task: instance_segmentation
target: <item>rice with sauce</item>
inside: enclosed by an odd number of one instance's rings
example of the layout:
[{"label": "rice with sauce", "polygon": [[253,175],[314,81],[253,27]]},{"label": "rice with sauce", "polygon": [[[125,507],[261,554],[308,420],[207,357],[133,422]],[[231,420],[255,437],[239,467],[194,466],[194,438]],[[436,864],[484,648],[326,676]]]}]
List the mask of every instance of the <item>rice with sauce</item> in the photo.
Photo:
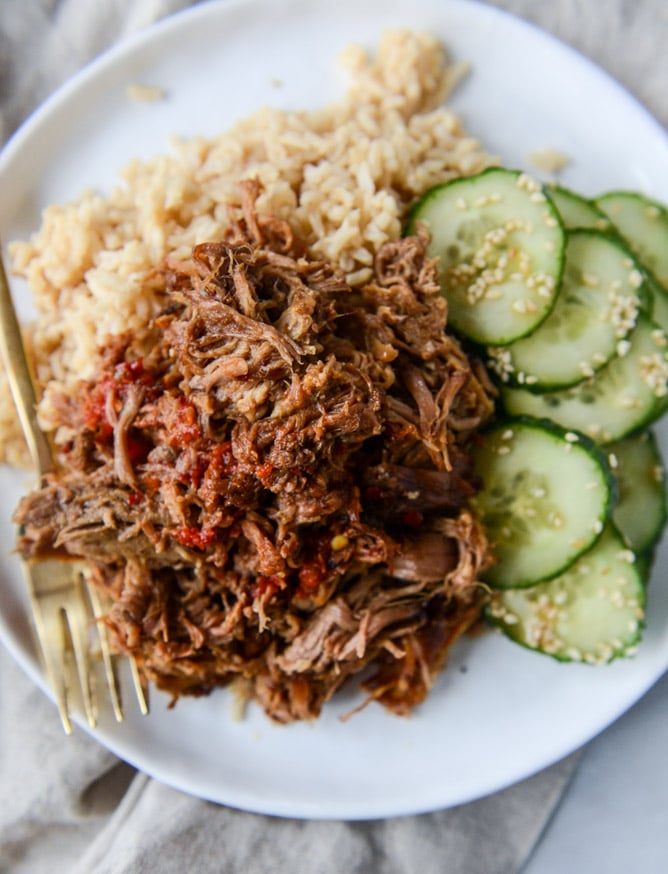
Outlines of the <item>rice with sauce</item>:
[{"label": "rice with sauce", "polygon": [[[73,202],[46,208],[40,230],[29,240],[11,246],[12,270],[28,280],[39,315],[26,332],[42,397],[40,408],[42,426],[51,431],[55,417],[50,399],[92,375],[108,337],[129,329],[139,341],[151,317],[160,307],[159,286],[151,274],[167,255],[184,258],[198,242],[221,240],[229,223],[229,206],[239,204],[239,180],[256,177],[263,189],[256,207],[287,221],[308,246],[310,255],[339,265],[354,288],[370,280],[374,256],[383,244],[399,237],[410,204],[430,187],[451,178],[477,172],[492,162],[478,142],[466,135],[457,117],[442,105],[461,75],[461,67],[449,64],[441,44],[430,35],[398,29],[384,34],[374,59],[358,46],[349,47],[340,60],[351,82],[343,99],[318,111],[287,112],[265,107],[240,121],[220,137],[174,142],[171,153],[148,161],[134,161],[122,171],[120,184],[108,194],[89,192]],[[0,459],[13,464],[25,464],[25,450],[2,374],[0,416]]]}]

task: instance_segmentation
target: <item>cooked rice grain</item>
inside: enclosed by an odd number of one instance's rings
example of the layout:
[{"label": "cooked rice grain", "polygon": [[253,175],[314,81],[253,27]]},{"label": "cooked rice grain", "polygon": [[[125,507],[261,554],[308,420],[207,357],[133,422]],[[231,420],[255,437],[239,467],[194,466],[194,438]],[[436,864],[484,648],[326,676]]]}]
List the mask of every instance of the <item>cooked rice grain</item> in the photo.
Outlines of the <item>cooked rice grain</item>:
[{"label": "cooked rice grain", "polygon": [[[39,408],[42,425],[50,429],[50,398],[53,388],[70,390],[79,379],[92,376],[99,348],[109,335],[130,329],[139,340],[159,302],[150,271],[167,256],[186,257],[197,242],[219,240],[228,220],[228,205],[239,201],[238,182],[256,176],[265,188],[257,206],[287,220],[310,247],[312,255],[340,264],[354,286],[369,280],[374,255],[385,241],[398,238],[409,204],[429,188],[452,177],[472,174],[492,162],[477,142],[466,135],[454,113],[440,106],[462,73],[461,67],[447,64],[442,45],[430,35],[400,30],[385,33],[374,60],[358,46],[347,49],[341,59],[351,83],[342,101],[314,112],[288,112],[265,108],[236,123],[230,131],[211,141],[200,138],[174,143],[172,153],[149,161],[134,160],[122,173],[122,182],[107,196],[89,192],[73,203],[51,206],[44,212],[41,228],[29,241],[11,245],[12,271],[28,280],[39,316],[29,329],[37,378],[44,396]],[[26,457],[3,375],[0,387],[0,459],[14,464]]]}]

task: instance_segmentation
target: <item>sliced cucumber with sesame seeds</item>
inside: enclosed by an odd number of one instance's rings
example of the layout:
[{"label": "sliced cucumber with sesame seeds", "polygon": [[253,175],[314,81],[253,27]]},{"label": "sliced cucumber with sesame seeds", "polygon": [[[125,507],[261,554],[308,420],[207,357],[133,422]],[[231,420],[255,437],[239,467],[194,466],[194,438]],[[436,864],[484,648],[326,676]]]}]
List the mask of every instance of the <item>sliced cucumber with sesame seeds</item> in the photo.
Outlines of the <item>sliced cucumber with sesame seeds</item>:
[{"label": "sliced cucumber with sesame seeds", "polygon": [[474,467],[483,485],[472,502],[492,542],[496,563],[482,577],[490,586],[501,588],[527,587],[561,573],[596,540],[610,515],[614,494],[614,482],[604,454],[587,437],[566,431],[548,422],[529,419],[513,419],[496,425],[485,432],[480,443],[472,451]]},{"label": "sliced cucumber with sesame seeds", "polygon": [[555,184],[550,184],[547,188],[547,192],[558,211],[564,227],[568,230],[583,228],[601,230],[609,230],[610,222],[606,215],[590,200],[571,190]]},{"label": "sliced cucumber with sesame seeds", "polygon": [[610,227],[618,234],[623,242],[636,257],[645,274],[645,284],[653,301],[652,318],[662,328],[668,332],[668,212],[664,206],[635,192],[612,192],[599,198],[597,202],[610,218]]},{"label": "sliced cucumber with sesame seeds", "polygon": [[595,200],[596,206],[605,213],[632,250],[652,273],[661,285],[668,289],[668,210],[662,205],[636,192],[619,191],[607,193]]},{"label": "sliced cucumber with sesame seeds", "polygon": [[628,546],[639,555],[654,547],[665,526],[667,513],[663,463],[656,440],[651,432],[644,431],[609,446],[609,461],[616,478],[618,487],[618,499],[614,509],[612,519]]},{"label": "sliced cucumber with sesame seeds", "polygon": [[556,209],[535,180],[518,171],[494,167],[473,176],[454,180],[432,189],[413,208],[407,224],[407,233],[415,233],[421,223],[430,232],[429,254],[439,258],[442,293],[447,300],[450,325],[461,334],[478,343],[504,345],[530,333],[550,312],[561,280],[565,237]]},{"label": "sliced cucumber with sesame seeds", "polygon": [[592,378],[579,383],[572,388],[538,394],[525,389],[504,387],[501,391],[502,404],[510,415],[524,415],[551,419],[561,426],[582,432],[598,442],[607,443],[617,440],[651,423],[664,412],[668,393],[668,360],[666,336],[646,315],[640,314],[637,325],[615,357]]},{"label": "sliced cucumber with sesame seeds", "polygon": [[645,615],[645,588],[633,553],[613,526],[608,524],[599,539],[588,552],[578,558],[565,573],[529,589],[516,589],[493,593],[485,612],[490,621],[516,642],[562,661],[574,661],[594,664],[607,663],[618,657],[631,655],[641,638]]},{"label": "sliced cucumber with sesame seeds", "polygon": [[562,283],[555,305],[546,319],[530,335],[507,346],[489,349],[489,367],[498,373],[503,381],[523,385],[534,391],[545,391],[571,386],[591,376],[615,356],[619,342],[625,338],[635,326],[640,307],[649,305],[649,295],[645,288],[643,273],[629,253],[617,239],[595,230],[579,229],[568,233]]}]

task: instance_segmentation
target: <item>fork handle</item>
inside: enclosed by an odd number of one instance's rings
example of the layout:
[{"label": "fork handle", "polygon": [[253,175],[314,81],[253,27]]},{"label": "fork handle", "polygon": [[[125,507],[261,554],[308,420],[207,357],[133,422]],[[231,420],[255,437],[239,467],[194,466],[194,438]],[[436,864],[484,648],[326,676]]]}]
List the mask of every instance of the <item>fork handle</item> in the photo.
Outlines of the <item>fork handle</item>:
[{"label": "fork handle", "polygon": [[9,385],[30,454],[40,480],[53,468],[53,457],[48,439],[39,426],[36,412],[37,400],[33,381],[23,343],[20,329],[1,255],[1,242],[0,245],[0,351],[5,364]]}]

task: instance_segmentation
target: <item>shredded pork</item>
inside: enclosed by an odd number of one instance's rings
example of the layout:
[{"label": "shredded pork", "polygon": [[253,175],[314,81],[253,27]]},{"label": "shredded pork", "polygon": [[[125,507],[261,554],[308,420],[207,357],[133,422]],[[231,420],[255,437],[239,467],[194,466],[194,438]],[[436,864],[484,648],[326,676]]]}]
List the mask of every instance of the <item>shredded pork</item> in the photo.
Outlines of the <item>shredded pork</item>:
[{"label": "shredded pork", "polygon": [[372,282],[354,290],[334,265],[309,259],[286,223],[255,211],[258,185],[248,182],[224,240],[196,246],[189,262],[167,263],[158,271],[166,302],[151,331],[151,343],[139,355],[131,335],[110,339],[95,379],[57,400],[60,427],[72,436],[61,452],[62,467],[41,489],[23,498],[16,512],[23,555],[63,554],[88,558],[94,582],[111,601],[106,620],[118,650],[133,654],[146,678],[173,695],[200,695],[234,682],[276,722],[313,718],[346,679],[363,671],[367,696],[404,715],[425,698],[453,642],[480,616],[479,572],[489,563],[489,544],[467,504],[476,489],[466,449],[492,410],[491,390],[481,367],[446,330],[447,307],[439,292],[437,265],[426,255],[427,238],[416,236],[385,244],[377,255]]}]

